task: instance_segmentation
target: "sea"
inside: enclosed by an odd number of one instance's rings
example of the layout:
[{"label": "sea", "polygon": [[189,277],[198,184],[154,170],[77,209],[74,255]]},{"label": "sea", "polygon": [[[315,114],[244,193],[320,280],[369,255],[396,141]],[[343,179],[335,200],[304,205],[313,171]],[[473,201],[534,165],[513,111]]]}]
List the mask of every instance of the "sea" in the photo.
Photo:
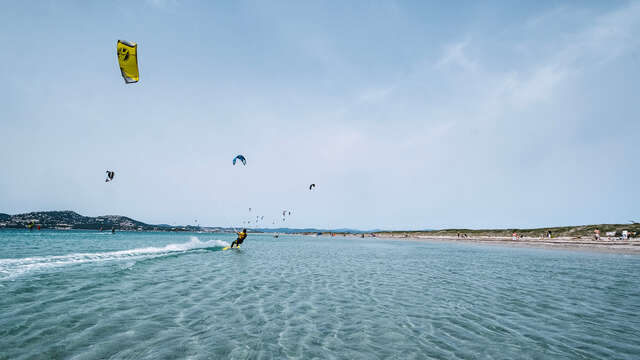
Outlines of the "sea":
[{"label": "sea", "polygon": [[508,247],[475,244],[341,237],[250,234],[240,250],[221,250],[235,238],[230,234],[202,233],[64,231],[0,230],[0,359],[640,359],[640,255]]}]

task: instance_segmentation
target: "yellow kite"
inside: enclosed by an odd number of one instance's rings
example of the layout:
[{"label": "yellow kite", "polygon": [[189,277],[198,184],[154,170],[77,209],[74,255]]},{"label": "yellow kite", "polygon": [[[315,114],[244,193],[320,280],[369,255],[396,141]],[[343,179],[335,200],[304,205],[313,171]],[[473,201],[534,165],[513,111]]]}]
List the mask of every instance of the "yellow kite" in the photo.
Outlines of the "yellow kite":
[{"label": "yellow kite", "polygon": [[117,45],[117,52],[118,60],[122,76],[127,84],[130,83],[135,83],[139,81],[139,73],[137,57],[137,45],[138,44],[122,40],[118,40]]}]

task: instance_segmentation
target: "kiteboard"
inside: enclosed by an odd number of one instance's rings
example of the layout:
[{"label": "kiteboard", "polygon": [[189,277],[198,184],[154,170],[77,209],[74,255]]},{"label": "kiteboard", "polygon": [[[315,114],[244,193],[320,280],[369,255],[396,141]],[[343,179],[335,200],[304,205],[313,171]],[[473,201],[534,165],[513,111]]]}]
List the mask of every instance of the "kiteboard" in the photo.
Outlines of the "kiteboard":
[{"label": "kiteboard", "polygon": [[[231,249],[231,248],[232,247],[228,246],[226,247],[225,247],[222,249],[223,251]],[[237,246],[236,249],[239,249],[239,246]]]}]

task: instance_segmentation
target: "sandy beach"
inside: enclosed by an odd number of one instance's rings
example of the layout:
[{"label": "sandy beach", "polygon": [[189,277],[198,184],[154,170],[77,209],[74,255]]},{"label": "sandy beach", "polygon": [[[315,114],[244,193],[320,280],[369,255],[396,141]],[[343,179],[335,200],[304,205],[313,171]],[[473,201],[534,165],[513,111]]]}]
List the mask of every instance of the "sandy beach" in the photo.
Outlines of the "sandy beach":
[{"label": "sandy beach", "polygon": [[449,236],[409,235],[395,235],[385,234],[383,235],[376,235],[377,238],[384,239],[388,239],[414,241],[426,241],[471,243],[493,245],[521,247],[532,247],[550,249],[592,251],[613,253],[634,254],[640,255],[640,239],[628,240],[602,240],[598,241],[586,239],[578,239],[569,237],[547,238],[535,238],[524,237],[519,240],[514,240],[510,237],[472,236],[465,238],[461,238]]}]

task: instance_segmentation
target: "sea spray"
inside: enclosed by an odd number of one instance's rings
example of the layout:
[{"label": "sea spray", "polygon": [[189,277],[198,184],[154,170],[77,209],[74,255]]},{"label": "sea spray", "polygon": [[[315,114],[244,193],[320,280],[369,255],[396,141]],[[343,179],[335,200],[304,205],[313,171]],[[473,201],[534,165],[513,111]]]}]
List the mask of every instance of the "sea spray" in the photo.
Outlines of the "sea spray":
[{"label": "sea spray", "polygon": [[161,247],[147,247],[107,252],[85,253],[73,253],[65,255],[59,255],[19,258],[14,258],[0,259],[0,280],[11,279],[25,273],[57,267],[86,263],[96,263],[110,261],[136,260],[153,258],[199,250],[215,249],[222,248],[230,244],[221,240],[200,241],[197,236],[191,236],[189,242],[181,243],[174,243]]}]

